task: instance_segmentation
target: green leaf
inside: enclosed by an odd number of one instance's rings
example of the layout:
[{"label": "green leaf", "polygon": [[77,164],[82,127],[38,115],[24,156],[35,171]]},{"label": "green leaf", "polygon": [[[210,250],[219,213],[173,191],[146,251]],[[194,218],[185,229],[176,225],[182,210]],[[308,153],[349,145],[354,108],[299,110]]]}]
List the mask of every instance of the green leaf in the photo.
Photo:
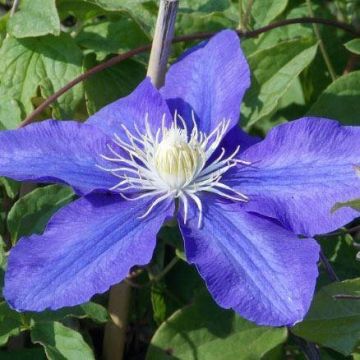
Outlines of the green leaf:
[{"label": "green leaf", "polygon": [[251,11],[251,14],[255,21],[257,27],[268,25],[268,24],[282,13],[286,8],[289,0],[263,0],[261,1],[254,1]]},{"label": "green leaf", "polygon": [[[62,34],[61,36],[57,37],[50,35],[38,38],[17,39],[10,36],[4,40],[3,45],[0,49],[0,56],[2,63],[0,70],[0,95],[5,94],[21,103],[26,113],[30,113],[33,109],[32,98],[36,96],[39,88],[43,97],[47,97],[82,73],[82,53],[70,36],[66,34]],[[56,116],[65,118],[70,117],[81,100],[83,96],[82,86],[78,85],[60,97],[53,107]]]},{"label": "green leaf", "polygon": [[186,34],[194,32],[215,31],[219,31],[225,28],[232,28],[236,26],[236,24],[228,18],[224,12],[218,11],[213,12],[209,13],[198,12],[180,13],[177,19],[176,26],[176,33],[182,34]]},{"label": "green leaf", "polygon": [[34,323],[54,321],[59,321],[67,317],[82,318],[88,318],[92,320],[97,323],[101,324],[106,323],[109,319],[109,317],[107,309],[101,305],[93,302],[87,302],[89,303],[82,304],[78,306],[72,307],[63,308],[59,310],[55,311],[45,311],[38,313],[27,313],[31,318]]},{"label": "green leaf", "polygon": [[354,209],[355,210],[360,211],[360,199],[356,199],[346,202],[340,202],[336,203],[332,209],[331,208],[331,212],[333,212],[341,208],[346,207],[350,207]]},{"label": "green leaf", "polygon": [[216,31],[226,28],[233,28],[237,26],[237,16],[235,21],[228,16],[230,11],[231,2],[228,0],[183,0],[179,2],[179,9],[176,24],[176,33],[181,34],[188,34],[193,32]]},{"label": "green leaf", "polygon": [[14,311],[10,309],[8,305],[3,301],[0,305],[0,346],[5,345],[8,341],[9,337],[20,334],[21,330],[22,322],[21,314]]},{"label": "green leaf", "polygon": [[4,274],[3,270],[5,269],[7,261],[7,258],[5,248],[6,247],[4,241],[2,237],[0,235],[0,274],[1,278],[0,279],[0,283],[2,283],[2,279],[1,279]]},{"label": "green leaf", "polygon": [[269,351],[285,341],[287,337],[287,332],[286,328],[259,327],[252,323],[237,316],[233,311],[220,309],[213,301],[209,295],[204,292],[196,299],[195,303],[176,312],[158,328],[150,344],[146,359],[151,360],[175,359],[184,360],[231,360],[260,359]]},{"label": "green leaf", "polygon": [[360,301],[356,300],[346,300],[334,299],[333,295],[360,295],[360,278],[349,280],[341,282],[337,282],[324,287],[317,293],[310,310],[304,321],[295,326],[292,330],[295,334],[308,340],[333,349],[346,355],[350,355],[360,339]]},{"label": "green leaf", "polygon": [[11,129],[15,129],[20,123],[22,119],[21,116],[21,108],[16,100],[4,94],[5,95],[0,95],[0,130]]},{"label": "green leaf", "polygon": [[17,196],[21,186],[20,182],[7,178],[3,177],[0,177],[0,185],[4,186],[7,196],[13,199]]},{"label": "green leaf", "polygon": [[36,189],[18,200],[11,209],[8,215],[8,228],[11,235],[12,241],[14,243],[22,236],[27,236],[34,233],[41,233],[49,219],[59,208],[68,203],[73,199],[73,192],[70,188],[57,185],[51,185]]},{"label": "green leaf", "polygon": [[[359,273],[359,263],[356,259],[358,250],[354,246],[354,241],[352,235],[345,233],[335,236],[322,236],[317,239],[320,243],[321,248],[335,270],[338,276],[342,279],[358,277]],[[320,282],[327,285],[328,283],[328,275],[322,266],[321,269],[321,277],[319,278],[318,285],[319,287]]]},{"label": "green leaf", "polygon": [[166,296],[165,292],[166,286],[163,282],[155,282],[151,287],[151,299],[153,311],[153,316],[154,320],[158,325],[162,323],[166,318],[167,312]]},{"label": "green leaf", "polygon": [[[276,28],[272,30],[261,35],[257,38],[251,39],[251,38],[243,40],[242,43],[243,48],[246,50],[248,55],[253,52],[266,49],[276,45],[277,44],[284,41],[293,40],[301,38],[305,39],[313,37],[313,29],[311,25],[307,24],[293,24],[290,26],[285,26]],[[292,9],[285,14],[285,19],[298,18],[308,16],[308,9],[305,3],[301,5]],[[254,2],[255,7],[256,2]]]},{"label": "green leaf", "polygon": [[344,44],[344,45],[349,51],[354,53],[355,54],[360,55],[360,39],[354,39],[350,41]]},{"label": "green leaf", "polygon": [[248,59],[252,73],[252,85],[249,91],[246,93],[242,109],[246,124],[249,127],[270,114],[275,110],[279,102],[282,97],[290,87],[298,75],[309,65],[316,55],[317,48],[317,44],[313,45],[312,41],[300,39],[298,40],[286,41],[267,49],[259,51],[249,56]]},{"label": "green leaf", "polygon": [[143,29],[147,34],[152,33],[154,29],[157,11],[157,1],[151,0],[90,0],[85,0],[96,5],[108,11],[124,11],[128,13]]},{"label": "green leaf", "polygon": [[[103,306],[94,302],[89,302],[78,306],[81,310],[81,311],[76,317],[80,318],[85,317],[83,318],[88,318],[100,324],[102,324],[106,323],[110,319],[109,316],[107,309]],[[83,314],[80,313],[82,312]]]},{"label": "green leaf", "polygon": [[185,261],[186,261],[186,257],[184,251],[183,240],[179,229],[176,223],[175,226],[163,226],[160,231],[158,235],[159,238],[162,239],[168,244],[176,249],[176,256]]},{"label": "green leaf", "polygon": [[339,120],[344,124],[351,125],[358,125],[360,117],[359,105],[360,89],[360,71],[355,71],[340,77],[327,87],[309,111],[307,115],[321,116]]},{"label": "green leaf", "polygon": [[[139,83],[146,76],[146,70],[144,65],[134,60],[127,60],[102,71],[101,74],[96,74],[85,81],[84,86],[88,112],[91,114],[97,111],[104,106],[116,100],[129,94]],[[96,65],[97,63],[94,56],[88,56],[85,61],[86,69]]]},{"label": "green leaf", "polygon": [[59,15],[62,21],[70,16],[74,16],[78,22],[80,21],[81,23],[96,17],[106,15],[106,11],[98,6],[94,4],[90,3],[85,0],[57,0],[56,2]]},{"label": "green leaf", "polygon": [[125,16],[121,16],[117,21],[103,21],[98,23],[85,26],[80,32],[76,38],[78,45],[95,51],[99,60],[105,58],[108,54],[125,52],[145,44],[149,42],[148,38],[138,24],[133,20]]},{"label": "green leaf", "polygon": [[42,36],[47,34],[60,35],[60,21],[55,4],[55,0],[22,0],[20,3],[20,9],[9,19],[7,28],[9,33],[10,34],[18,38]]},{"label": "green leaf", "polygon": [[27,349],[11,351],[7,352],[3,351],[0,352],[0,359],[3,360],[46,360],[46,356],[43,349],[41,348],[30,348],[32,349]]},{"label": "green leaf", "polygon": [[49,322],[47,323],[37,323],[31,330],[31,338],[34,343],[39,343],[44,347],[47,357],[51,360],[88,360],[95,359],[94,355],[89,345],[84,340],[80,333],[65,326],[58,322]]},{"label": "green leaf", "polygon": [[231,3],[229,0],[181,0],[179,3],[179,11],[182,12],[200,12],[204,13],[221,12],[226,10],[230,7]]},{"label": "green leaf", "polygon": [[4,39],[5,39],[7,32],[6,30],[7,24],[9,17],[9,13],[6,14],[0,17],[0,46],[1,48]]}]

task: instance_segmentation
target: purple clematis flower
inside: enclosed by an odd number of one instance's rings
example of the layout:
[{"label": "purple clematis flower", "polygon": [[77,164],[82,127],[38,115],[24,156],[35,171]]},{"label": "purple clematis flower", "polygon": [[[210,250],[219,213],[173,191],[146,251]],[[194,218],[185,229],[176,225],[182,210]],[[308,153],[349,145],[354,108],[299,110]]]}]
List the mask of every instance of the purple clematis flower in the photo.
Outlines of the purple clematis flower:
[{"label": "purple clematis flower", "polygon": [[173,216],[175,199],[179,201],[178,219],[188,261],[196,266],[217,303],[259,324],[274,325],[291,325],[303,319],[310,305],[318,273],[319,246],[311,237],[316,234],[330,232],[359,216],[353,209],[343,208],[331,214],[333,204],[360,196],[360,185],[353,167],[360,164],[360,128],[345,127],[332,120],[307,117],[273,128],[263,141],[248,136],[237,127],[241,100],[250,83],[249,69],[235,32],[224,31],[187,52],[168,72],[165,86],[158,92],[146,78],[132,94],[105,107],[83,124],[71,121],[44,121],[19,130],[0,132],[0,174],[15,179],[70,184],[81,197],[55,214],[43,234],[22,238],[11,251],[5,281],[4,296],[14,309],[39,311],[75,305],[89,300],[94,294],[103,292],[126,277],[131,267],[148,263],[151,259],[158,231],[165,220]]}]

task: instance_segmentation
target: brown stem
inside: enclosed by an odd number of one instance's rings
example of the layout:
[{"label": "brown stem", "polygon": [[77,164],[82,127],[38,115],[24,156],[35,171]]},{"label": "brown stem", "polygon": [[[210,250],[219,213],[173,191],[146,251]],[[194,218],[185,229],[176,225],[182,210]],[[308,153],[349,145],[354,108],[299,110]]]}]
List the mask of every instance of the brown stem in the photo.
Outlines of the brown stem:
[{"label": "brown stem", "polygon": [[333,295],[333,298],[336,300],[360,300],[360,296],[358,295],[341,294],[336,294],[338,295]]},{"label": "brown stem", "polygon": [[340,281],[340,280],[331,264],[321,249],[320,251],[320,259],[327,273],[329,278],[332,282],[336,282]]},{"label": "brown stem", "polygon": [[351,54],[343,72],[343,75],[345,75],[349,73],[355,69],[360,60],[360,56],[356,54]]},{"label": "brown stem", "polygon": [[[132,50],[123,54],[118,55],[92,68],[71,81],[48,98],[27,117],[18,127],[23,127],[33,122],[39,114],[62,95],[77,84],[93,75],[127,59],[151,49],[151,45],[148,44]],[[347,32],[357,37],[360,36],[360,32],[347,24],[333,20],[307,17],[302,18],[286,19],[268,25],[256,30],[245,32],[237,30],[239,36],[247,38],[255,37],[261,34],[276,28],[293,24],[308,24],[315,23],[335,27]],[[173,43],[197,40],[206,39],[214,35],[214,32],[205,32],[180,36],[173,38]]]}]

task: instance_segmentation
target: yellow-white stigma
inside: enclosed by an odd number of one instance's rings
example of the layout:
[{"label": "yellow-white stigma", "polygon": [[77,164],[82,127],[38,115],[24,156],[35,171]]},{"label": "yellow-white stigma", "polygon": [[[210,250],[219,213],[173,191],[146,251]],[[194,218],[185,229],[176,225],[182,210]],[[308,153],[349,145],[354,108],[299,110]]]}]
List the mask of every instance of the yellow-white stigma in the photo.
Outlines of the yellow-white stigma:
[{"label": "yellow-white stigma", "polygon": [[[152,132],[147,117],[145,121],[145,131],[141,132],[136,127],[136,134],[132,133],[123,125],[127,141],[114,134],[114,144],[107,147],[113,156],[100,155],[103,159],[120,166],[114,166],[110,168],[99,167],[119,178],[120,182],[109,190],[118,191],[126,200],[134,200],[152,196],[155,200],[143,216],[147,216],[157,204],[169,198],[179,198],[182,204],[184,212],[184,221],[186,224],[190,199],[195,203],[199,211],[199,228],[202,221],[202,206],[201,197],[198,196],[200,192],[209,192],[234,201],[247,201],[248,197],[221,182],[222,175],[237,164],[249,165],[249,163],[235,158],[239,151],[239,147],[231,154],[226,154],[225,149],[221,149],[219,155],[210,162],[210,158],[218,148],[229,127],[229,121],[221,121],[217,127],[208,135],[198,130],[195,119],[193,114],[193,129],[189,132],[185,121],[179,116],[175,115],[173,124],[168,128],[163,125],[155,134]],[[129,198],[129,191],[136,195]]]},{"label": "yellow-white stigma", "polygon": [[173,127],[164,132],[162,141],[160,143],[157,147],[154,160],[155,167],[160,177],[168,186],[170,190],[175,190],[180,191],[181,189],[192,181],[196,172],[203,164],[205,157],[205,152],[194,142],[188,142],[185,130]]}]

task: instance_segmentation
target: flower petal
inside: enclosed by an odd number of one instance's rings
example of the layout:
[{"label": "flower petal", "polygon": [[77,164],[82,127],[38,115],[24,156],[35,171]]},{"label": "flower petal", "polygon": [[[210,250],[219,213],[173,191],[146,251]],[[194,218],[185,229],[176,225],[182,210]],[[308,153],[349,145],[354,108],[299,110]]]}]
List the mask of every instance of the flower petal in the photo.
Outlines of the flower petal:
[{"label": "flower petal", "polygon": [[247,205],[247,210],[255,212],[278,219],[283,225],[299,234],[311,235],[325,233],[335,230],[351,221],[359,215],[351,208],[344,208],[332,213],[331,208],[337,203],[360,197],[360,181],[355,172],[354,166],[360,164],[360,127],[342,127],[338,122],[326,119],[309,117],[300,119],[277,127],[270,131],[265,140],[251,147],[242,154],[240,158],[252,162],[250,166],[242,166],[230,172],[222,179],[248,196],[250,200]]},{"label": "flower petal", "polygon": [[206,198],[204,212],[203,226],[198,230],[196,212],[193,206],[190,207],[190,221],[185,225],[180,221],[180,228],[185,240],[186,255],[189,262],[194,263],[206,283],[209,290],[219,305],[225,308],[232,308],[242,316],[261,325],[270,325],[274,326],[291,325],[302,320],[309,308],[313,294],[318,273],[317,266],[319,247],[313,239],[298,239],[295,235],[269,219],[245,212],[238,203],[222,203],[213,199]]},{"label": "flower petal", "polygon": [[217,34],[208,41],[204,42],[187,52],[178,62],[171,66],[167,74],[165,85],[161,90],[173,113],[176,109],[192,128],[192,112],[193,110],[198,120],[199,129],[204,132],[209,133],[217,126],[219,122],[225,119],[231,120],[231,127],[237,125],[239,118],[241,101],[246,90],[250,84],[250,76],[249,67],[240,47],[238,35],[234,31],[226,30]]},{"label": "flower petal", "polygon": [[28,238],[22,238],[11,251],[5,279],[4,296],[11,306],[18,310],[42,311],[47,308],[56,309],[66,306],[72,306],[88,301],[94,294],[104,292],[112,285],[119,282],[127,276],[132,266],[147,264],[151,259],[156,240],[156,235],[165,218],[173,215],[173,202],[168,201],[161,204],[145,219],[140,219],[153,199],[141,200],[130,202],[124,200],[118,195],[93,194],[76,201],[62,209],[51,219],[43,235],[34,235]]},{"label": "flower petal", "polygon": [[124,125],[132,134],[136,134],[135,125],[139,128],[140,132],[145,129],[145,119],[148,117],[150,127],[154,135],[161,126],[163,117],[165,116],[165,125],[170,126],[172,119],[167,104],[157,89],[152,84],[148,77],[128,96],[120,99],[104,107],[88,119],[87,123],[95,125],[101,128],[101,130],[113,138],[114,132],[121,137],[126,138],[122,125]]},{"label": "flower petal", "polygon": [[52,182],[65,183],[71,185],[80,192],[85,193],[98,189],[107,189],[115,185],[118,181],[114,176],[98,168],[96,164],[105,165],[100,155],[108,153],[107,145],[110,139],[95,127],[72,121],[58,121],[51,120],[29,125],[21,129],[0,132],[0,176],[6,176],[21,181]]}]

